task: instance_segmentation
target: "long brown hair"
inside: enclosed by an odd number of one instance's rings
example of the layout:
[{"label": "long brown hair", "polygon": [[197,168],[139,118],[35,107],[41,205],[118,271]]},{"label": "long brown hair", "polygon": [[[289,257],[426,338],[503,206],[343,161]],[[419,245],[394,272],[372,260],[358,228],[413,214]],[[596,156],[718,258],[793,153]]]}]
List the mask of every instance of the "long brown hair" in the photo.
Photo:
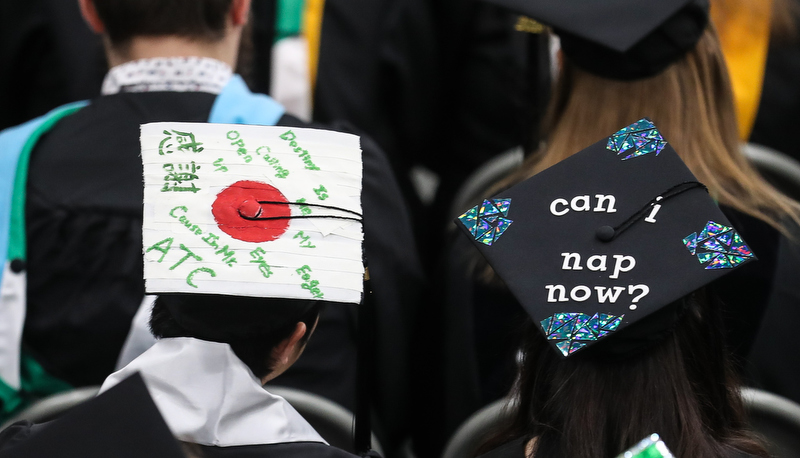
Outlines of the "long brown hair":
[{"label": "long brown hair", "polygon": [[656,431],[676,456],[698,458],[721,458],[736,450],[760,457],[769,456],[760,442],[746,430],[744,408],[726,348],[719,307],[710,305],[702,290],[684,298],[686,311],[669,337],[639,354],[620,360],[608,361],[595,357],[581,357],[580,353],[565,359],[550,346],[533,322],[529,321],[523,342],[519,376],[511,394],[509,423],[480,450],[484,452],[515,438],[536,439],[533,455],[550,458],[606,458],[618,455]]},{"label": "long brown hair", "polygon": [[711,194],[718,202],[755,217],[784,232],[782,222],[788,217],[800,225],[800,205],[782,194],[765,181],[740,151],[733,99],[727,70],[718,39],[711,24],[695,48],[679,61],[654,77],[632,81],[610,80],[593,75],[576,67],[565,58],[562,75],[557,83],[549,106],[544,128],[547,140],[545,148],[528,158],[520,169],[498,184],[495,190],[507,187],[547,168],[620,129],[646,116],[652,120],[698,179],[708,187]]}]

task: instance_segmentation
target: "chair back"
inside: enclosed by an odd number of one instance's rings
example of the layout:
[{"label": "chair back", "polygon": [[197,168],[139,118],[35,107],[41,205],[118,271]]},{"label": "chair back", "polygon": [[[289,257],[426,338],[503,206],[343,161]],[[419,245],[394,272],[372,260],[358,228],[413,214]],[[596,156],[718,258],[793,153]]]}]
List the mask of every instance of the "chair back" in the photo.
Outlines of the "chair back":
[{"label": "chair back", "polygon": [[100,386],[88,386],[67,391],[55,394],[39,400],[35,402],[8,420],[0,426],[0,431],[13,423],[23,420],[28,420],[34,423],[41,423],[49,421],[59,417],[78,405],[93,398],[98,394]]},{"label": "chair back", "polygon": [[753,164],[762,176],[774,186],[788,196],[800,202],[800,162],[785,154],[773,149],[760,145],[749,143],[742,146],[742,150],[745,155]]},{"label": "chair back", "polygon": [[800,457],[800,405],[786,398],[756,388],[742,388],[742,395],[748,415],[748,420],[753,430],[765,439],[771,456],[779,458]]},{"label": "chair back", "polygon": [[[282,397],[288,401],[314,428],[330,445],[354,453],[353,446],[354,416],[349,410],[326,398],[306,391],[292,388],[270,385],[269,392]],[[383,450],[377,438],[372,434],[372,449],[383,455]]]},{"label": "chair back", "polygon": [[[756,388],[744,388],[741,391],[751,428],[764,439],[773,458],[800,458],[800,405],[783,397]],[[507,400],[501,399],[488,405],[474,414],[460,426],[449,441],[441,458],[473,458],[480,445],[490,437],[509,417],[509,412],[504,407]]]},{"label": "chair back", "polygon": [[475,205],[478,198],[493,184],[507,175],[522,164],[524,157],[522,147],[516,147],[498,155],[477,168],[462,184],[457,192],[449,210],[451,219],[455,218],[471,207]]}]

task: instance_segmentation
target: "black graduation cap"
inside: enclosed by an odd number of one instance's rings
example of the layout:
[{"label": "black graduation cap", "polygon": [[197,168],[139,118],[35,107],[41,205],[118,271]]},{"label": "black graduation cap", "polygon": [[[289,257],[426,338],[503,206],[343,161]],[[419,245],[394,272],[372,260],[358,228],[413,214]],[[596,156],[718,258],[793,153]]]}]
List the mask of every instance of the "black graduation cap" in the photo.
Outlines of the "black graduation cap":
[{"label": "black graduation cap", "polygon": [[0,454],[0,457],[30,458],[39,457],[82,458],[104,457],[127,458],[186,458],[173,436],[149,394],[140,374],[135,374],[97,397],[75,408],[61,418],[45,424],[28,439]]},{"label": "black graduation cap", "polygon": [[709,0],[487,0],[528,16],[553,28],[560,37],[563,51],[576,65],[601,76],[618,79],[633,79],[654,75],[682,56],[697,43],[708,22]]},{"label": "black graduation cap", "polygon": [[709,195],[650,120],[643,119],[480,204],[458,217],[457,223],[471,239],[554,346],[566,356],[637,323],[755,257],[751,251]]}]

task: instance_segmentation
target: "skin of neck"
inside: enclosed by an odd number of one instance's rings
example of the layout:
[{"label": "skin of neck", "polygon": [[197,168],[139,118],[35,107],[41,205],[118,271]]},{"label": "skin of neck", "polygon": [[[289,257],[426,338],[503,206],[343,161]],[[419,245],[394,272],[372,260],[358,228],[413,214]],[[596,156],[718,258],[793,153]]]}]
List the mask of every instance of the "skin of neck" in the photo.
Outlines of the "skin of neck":
[{"label": "skin of neck", "polygon": [[203,40],[190,37],[172,35],[160,36],[135,36],[124,43],[112,44],[106,31],[105,25],[100,17],[94,4],[94,0],[78,0],[82,16],[91,30],[102,36],[109,65],[112,67],[139,59],[167,57],[205,57],[217,59],[235,69],[239,47],[243,30],[248,18],[251,0],[232,0],[231,7],[227,15],[225,29],[221,38],[216,40]]},{"label": "skin of neck", "polygon": [[242,28],[229,24],[223,38],[217,41],[200,41],[178,36],[141,36],[132,38],[129,42],[119,46],[112,45],[108,39],[104,36],[104,42],[109,65],[113,67],[125,63],[140,59],[167,57],[206,57],[220,60],[235,69],[236,64]]}]

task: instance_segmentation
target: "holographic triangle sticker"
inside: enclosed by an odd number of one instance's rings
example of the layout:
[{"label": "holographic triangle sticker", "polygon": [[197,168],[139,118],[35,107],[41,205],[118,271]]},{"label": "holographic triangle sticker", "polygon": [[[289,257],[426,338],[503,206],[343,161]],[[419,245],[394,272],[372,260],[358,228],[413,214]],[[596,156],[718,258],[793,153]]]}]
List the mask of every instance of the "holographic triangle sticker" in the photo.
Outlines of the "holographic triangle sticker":
[{"label": "holographic triangle sticker", "polygon": [[490,246],[498,240],[514,221],[507,218],[511,203],[511,199],[505,198],[500,199],[484,200],[482,203],[472,208],[460,216],[458,218],[477,241],[486,245]]},{"label": "holographic triangle sticker", "polygon": [[705,269],[710,270],[727,269],[736,267],[753,258],[753,253],[738,234],[730,227],[709,220],[698,237],[695,232],[681,240],[692,256],[696,256],[700,264],[705,265]]},{"label": "holographic triangle sticker", "polygon": [[547,339],[557,341],[556,345],[563,355],[567,356],[584,347],[590,342],[595,341],[615,331],[621,325],[624,315],[617,316],[606,314],[596,314],[592,315],[581,313],[557,313],[539,322]]},{"label": "holographic triangle sticker", "polygon": [[619,155],[626,153],[628,154],[621,159],[624,160],[652,153],[659,154],[667,144],[663,137],[652,122],[647,119],[642,119],[622,129],[610,136],[607,145],[607,149],[613,151]]}]

